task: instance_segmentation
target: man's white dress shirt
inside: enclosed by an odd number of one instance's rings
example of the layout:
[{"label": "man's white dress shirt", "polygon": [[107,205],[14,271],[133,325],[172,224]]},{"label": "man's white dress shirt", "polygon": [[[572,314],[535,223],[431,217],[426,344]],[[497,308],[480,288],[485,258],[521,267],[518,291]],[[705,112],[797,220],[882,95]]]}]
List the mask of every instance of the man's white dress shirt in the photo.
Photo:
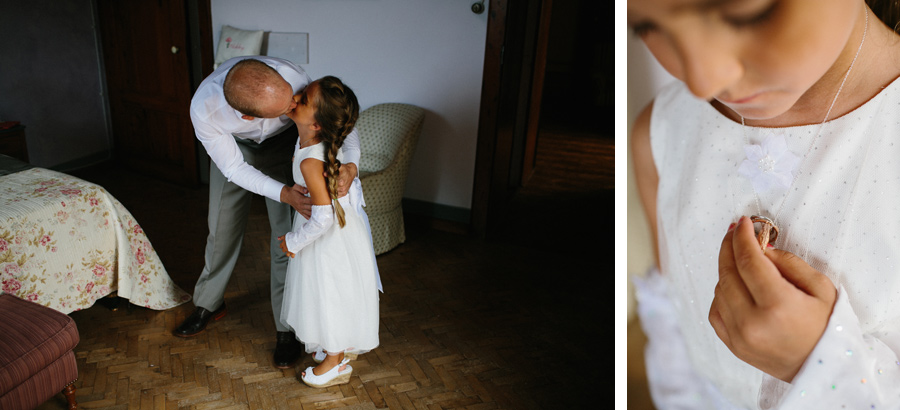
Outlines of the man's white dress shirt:
[{"label": "man's white dress shirt", "polygon": [[[264,56],[243,57],[231,58],[225,62],[203,81],[192,99],[190,110],[190,114],[196,135],[212,160],[228,180],[249,191],[280,202],[280,197],[283,184],[264,174],[246,162],[234,137],[260,143],[286,129],[294,123],[287,115],[276,118],[256,118],[252,120],[242,119],[242,114],[230,106],[225,99],[223,91],[224,80],[228,72],[235,63],[246,58],[255,58],[274,68],[291,86],[295,95],[312,81],[302,68],[287,60]],[[360,144],[357,130],[353,130],[346,138],[342,147],[346,161],[358,164],[360,156]],[[290,158],[291,152],[285,152],[286,160]]]}]

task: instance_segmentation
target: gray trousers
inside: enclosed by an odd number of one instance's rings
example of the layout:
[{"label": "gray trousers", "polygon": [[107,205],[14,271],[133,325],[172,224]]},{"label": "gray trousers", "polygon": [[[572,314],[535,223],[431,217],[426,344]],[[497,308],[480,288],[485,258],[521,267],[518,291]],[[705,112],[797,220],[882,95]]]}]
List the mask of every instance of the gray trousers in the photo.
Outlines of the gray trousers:
[{"label": "gray trousers", "polygon": [[[195,286],[193,298],[195,306],[214,311],[224,303],[225,290],[237,261],[244,235],[251,203],[254,194],[227,180],[215,164],[211,163],[210,171],[208,224],[209,230],[205,253],[205,265]],[[297,136],[296,127],[291,127],[280,135],[266,140],[261,144],[236,139],[246,162],[272,178],[289,186],[293,185],[291,169],[292,153]],[[286,271],[289,259],[281,250],[277,237],[291,231],[293,208],[289,205],[265,198],[271,233],[270,240],[271,270],[270,274],[271,304],[277,332],[290,330],[280,320]]]}]

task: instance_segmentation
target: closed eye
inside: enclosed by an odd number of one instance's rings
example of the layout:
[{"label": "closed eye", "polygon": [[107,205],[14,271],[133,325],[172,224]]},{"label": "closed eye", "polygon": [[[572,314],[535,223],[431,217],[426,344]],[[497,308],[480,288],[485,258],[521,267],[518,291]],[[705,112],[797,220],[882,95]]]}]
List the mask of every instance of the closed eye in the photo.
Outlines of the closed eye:
[{"label": "closed eye", "polygon": [[746,16],[731,16],[725,15],[723,17],[726,22],[737,28],[747,27],[764,23],[771,18],[779,3],[773,1],[770,5],[760,12]]},{"label": "closed eye", "polygon": [[652,32],[657,31],[657,26],[650,22],[639,22],[631,25],[631,29],[633,34],[638,37],[644,37]]}]

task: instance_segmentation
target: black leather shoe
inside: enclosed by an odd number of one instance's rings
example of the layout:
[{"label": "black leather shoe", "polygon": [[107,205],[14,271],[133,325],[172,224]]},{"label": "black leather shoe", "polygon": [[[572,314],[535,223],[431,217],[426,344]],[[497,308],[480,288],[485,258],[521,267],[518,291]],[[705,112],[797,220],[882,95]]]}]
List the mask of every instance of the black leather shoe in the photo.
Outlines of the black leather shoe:
[{"label": "black leather shoe", "polygon": [[276,346],[273,358],[275,367],[281,369],[287,369],[293,366],[302,354],[302,345],[296,338],[293,332],[277,332],[276,341]]},{"label": "black leather shoe", "polygon": [[193,313],[178,327],[172,333],[176,336],[183,337],[192,337],[202,332],[205,328],[210,320],[218,320],[225,316],[226,312],[225,304],[223,303],[216,311],[211,312],[206,309],[198,306]]}]

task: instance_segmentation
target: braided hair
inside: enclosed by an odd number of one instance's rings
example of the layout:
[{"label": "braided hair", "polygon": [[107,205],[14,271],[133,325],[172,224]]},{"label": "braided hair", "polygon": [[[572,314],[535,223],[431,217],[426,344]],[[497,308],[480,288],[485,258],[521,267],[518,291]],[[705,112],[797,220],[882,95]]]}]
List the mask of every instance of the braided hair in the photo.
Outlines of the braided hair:
[{"label": "braided hair", "polygon": [[359,104],[354,92],[339,79],[332,76],[327,76],[317,80],[319,91],[318,95],[313,103],[315,108],[315,121],[321,128],[316,136],[325,144],[326,150],[325,160],[326,184],[334,206],[334,211],[340,226],[345,227],[344,211],[337,199],[337,185],[340,174],[340,163],[337,159],[337,155],[347,135],[351,134],[359,115]]}]

